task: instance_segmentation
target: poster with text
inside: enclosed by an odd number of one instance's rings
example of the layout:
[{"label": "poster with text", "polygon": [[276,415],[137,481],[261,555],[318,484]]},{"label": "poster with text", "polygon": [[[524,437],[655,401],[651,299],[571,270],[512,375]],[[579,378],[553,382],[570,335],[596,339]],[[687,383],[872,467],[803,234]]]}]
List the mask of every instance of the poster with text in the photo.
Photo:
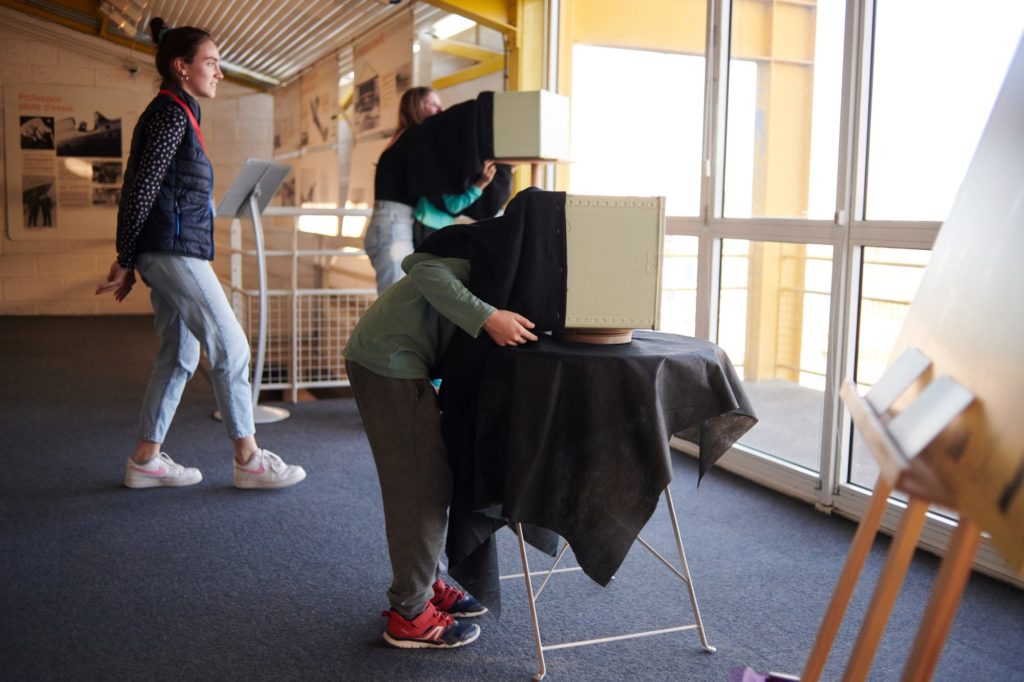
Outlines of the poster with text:
[{"label": "poster with text", "polygon": [[397,126],[399,100],[402,93],[413,85],[413,49],[414,35],[411,8],[384,25],[369,33],[354,43],[353,54],[355,80],[353,98],[354,102],[355,136],[360,139],[388,134]]},{"label": "poster with text", "polygon": [[65,86],[20,85],[12,84],[4,87],[4,94],[7,195],[7,231],[10,239],[113,239],[116,228],[116,215],[131,131],[138,114],[138,98],[124,91]]}]

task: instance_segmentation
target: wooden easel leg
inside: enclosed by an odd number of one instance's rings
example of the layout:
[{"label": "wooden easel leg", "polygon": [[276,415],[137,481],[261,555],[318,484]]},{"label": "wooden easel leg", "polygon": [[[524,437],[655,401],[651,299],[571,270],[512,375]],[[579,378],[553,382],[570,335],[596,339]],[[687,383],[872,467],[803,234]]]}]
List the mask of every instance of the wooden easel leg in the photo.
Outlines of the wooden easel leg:
[{"label": "wooden easel leg", "polygon": [[886,508],[892,487],[880,477],[876,483],[875,490],[867,511],[859,525],[848,553],[847,558],[827,608],[801,677],[802,682],[817,682],[821,675],[850,599],[854,591],[860,573],[871,548]]},{"label": "wooden easel leg", "polygon": [[866,679],[876,650],[916,547],[925,519],[929,503],[913,497],[904,513],[878,580],[873,596],[843,677],[844,682],[859,682]]},{"label": "wooden easel leg", "polygon": [[931,679],[968,578],[979,543],[981,534],[979,527],[967,518],[961,518],[959,526],[954,534],[941,567],[902,677],[903,682],[925,682]]}]

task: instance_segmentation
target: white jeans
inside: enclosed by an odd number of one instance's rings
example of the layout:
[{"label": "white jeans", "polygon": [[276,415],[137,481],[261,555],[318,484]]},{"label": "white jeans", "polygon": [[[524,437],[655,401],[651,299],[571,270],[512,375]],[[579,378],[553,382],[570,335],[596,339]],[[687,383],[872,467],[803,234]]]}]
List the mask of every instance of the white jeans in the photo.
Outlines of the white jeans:
[{"label": "white jeans", "polygon": [[377,201],[374,206],[364,239],[364,248],[375,270],[378,294],[382,294],[387,288],[404,276],[401,266],[402,260],[413,251],[413,208],[402,203],[386,201]]},{"label": "white jeans", "polygon": [[137,260],[137,270],[150,288],[160,346],[144,397],[139,426],[139,438],[160,444],[164,441],[186,383],[192,377],[200,358],[200,345],[205,350],[211,366],[210,377],[220,413],[230,438],[235,440],[255,433],[249,369],[249,343],[209,262],[198,258],[169,253],[142,253]]}]

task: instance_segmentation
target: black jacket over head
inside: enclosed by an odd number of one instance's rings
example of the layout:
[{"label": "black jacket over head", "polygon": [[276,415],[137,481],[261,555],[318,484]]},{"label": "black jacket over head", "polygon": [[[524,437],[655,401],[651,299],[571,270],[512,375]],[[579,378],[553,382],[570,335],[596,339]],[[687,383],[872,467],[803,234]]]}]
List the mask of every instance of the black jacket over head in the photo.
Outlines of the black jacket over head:
[{"label": "black jacket over head", "polygon": [[[484,91],[475,98],[455,105],[406,130],[380,157],[375,175],[375,200],[387,200],[415,206],[420,197],[427,197],[437,205],[442,207],[441,196],[460,194],[479,178],[485,161],[493,157],[493,92]],[[477,220],[495,216],[507,202],[511,192],[511,167],[499,164],[495,177],[478,200],[461,213]]]},{"label": "black jacket over head", "polygon": [[[469,290],[480,299],[500,309],[507,309],[523,315],[535,324],[535,334],[564,328],[567,283],[567,262],[565,228],[565,193],[527,188],[513,199],[502,216],[472,223],[449,226],[430,235],[416,251],[440,256],[464,258],[470,261]],[[442,409],[458,403],[466,391],[475,387],[475,376],[484,357],[495,345],[486,332],[474,339],[460,330],[442,358],[438,373],[444,384],[440,396]]]},{"label": "black jacket over head", "polygon": [[[565,193],[529,188],[516,195],[502,216],[468,225],[452,225],[430,235],[417,250],[439,256],[467,258],[471,265],[468,288],[479,298],[496,307],[520,313],[536,325],[532,331],[537,334],[564,328],[566,297],[567,258],[565,228]],[[478,452],[476,431],[477,395],[480,374],[488,354],[497,347],[484,331],[475,339],[460,330],[456,334],[440,362],[442,427],[454,475],[455,485],[449,518],[447,549],[450,573],[464,587],[497,612],[500,608],[500,597],[490,586],[497,584],[497,558],[492,533],[504,523],[499,511],[493,517],[477,512],[493,507],[499,499],[499,482],[492,479],[485,453]],[[548,551],[554,551],[554,537],[534,533],[532,543]]]},{"label": "black jacket over head", "polygon": [[[137,252],[171,252],[212,260],[214,255],[214,217],[212,200],[213,184],[213,170],[194,127],[190,124],[167,170],[152,208],[139,235]],[[141,114],[133,132],[129,157],[125,172],[125,188],[137,181],[137,168],[146,140],[147,124],[154,114],[165,107],[181,107],[167,94],[158,94]],[[188,105],[197,122],[202,118],[198,102],[178,87],[169,87],[180,99]]]}]

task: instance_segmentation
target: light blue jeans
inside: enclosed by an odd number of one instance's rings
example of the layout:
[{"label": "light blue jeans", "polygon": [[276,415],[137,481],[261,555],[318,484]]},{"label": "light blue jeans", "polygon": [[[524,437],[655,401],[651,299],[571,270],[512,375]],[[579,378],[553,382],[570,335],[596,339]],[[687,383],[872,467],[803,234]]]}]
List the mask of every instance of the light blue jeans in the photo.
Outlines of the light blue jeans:
[{"label": "light blue jeans", "polygon": [[235,440],[255,433],[249,369],[249,343],[209,262],[201,259],[176,254],[159,252],[141,254],[137,260],[137,270],[151,290],[151,298],[160,345],[144,398],[139,425],[139,438],[160,444],[164,441],[186,383],[192,377],[200,359],[200,346],[205,349],[211,368],[210,376],[217,404],[229,437]]},{"label": "light blue jeans", "polygon": [[387,288],[404,276],[401,266],[402,260],[413,251],[413,208],[402,203],[386,201],[376,201],[364,239],[364,248],[375,270],[378,294],[382,294]]}]

